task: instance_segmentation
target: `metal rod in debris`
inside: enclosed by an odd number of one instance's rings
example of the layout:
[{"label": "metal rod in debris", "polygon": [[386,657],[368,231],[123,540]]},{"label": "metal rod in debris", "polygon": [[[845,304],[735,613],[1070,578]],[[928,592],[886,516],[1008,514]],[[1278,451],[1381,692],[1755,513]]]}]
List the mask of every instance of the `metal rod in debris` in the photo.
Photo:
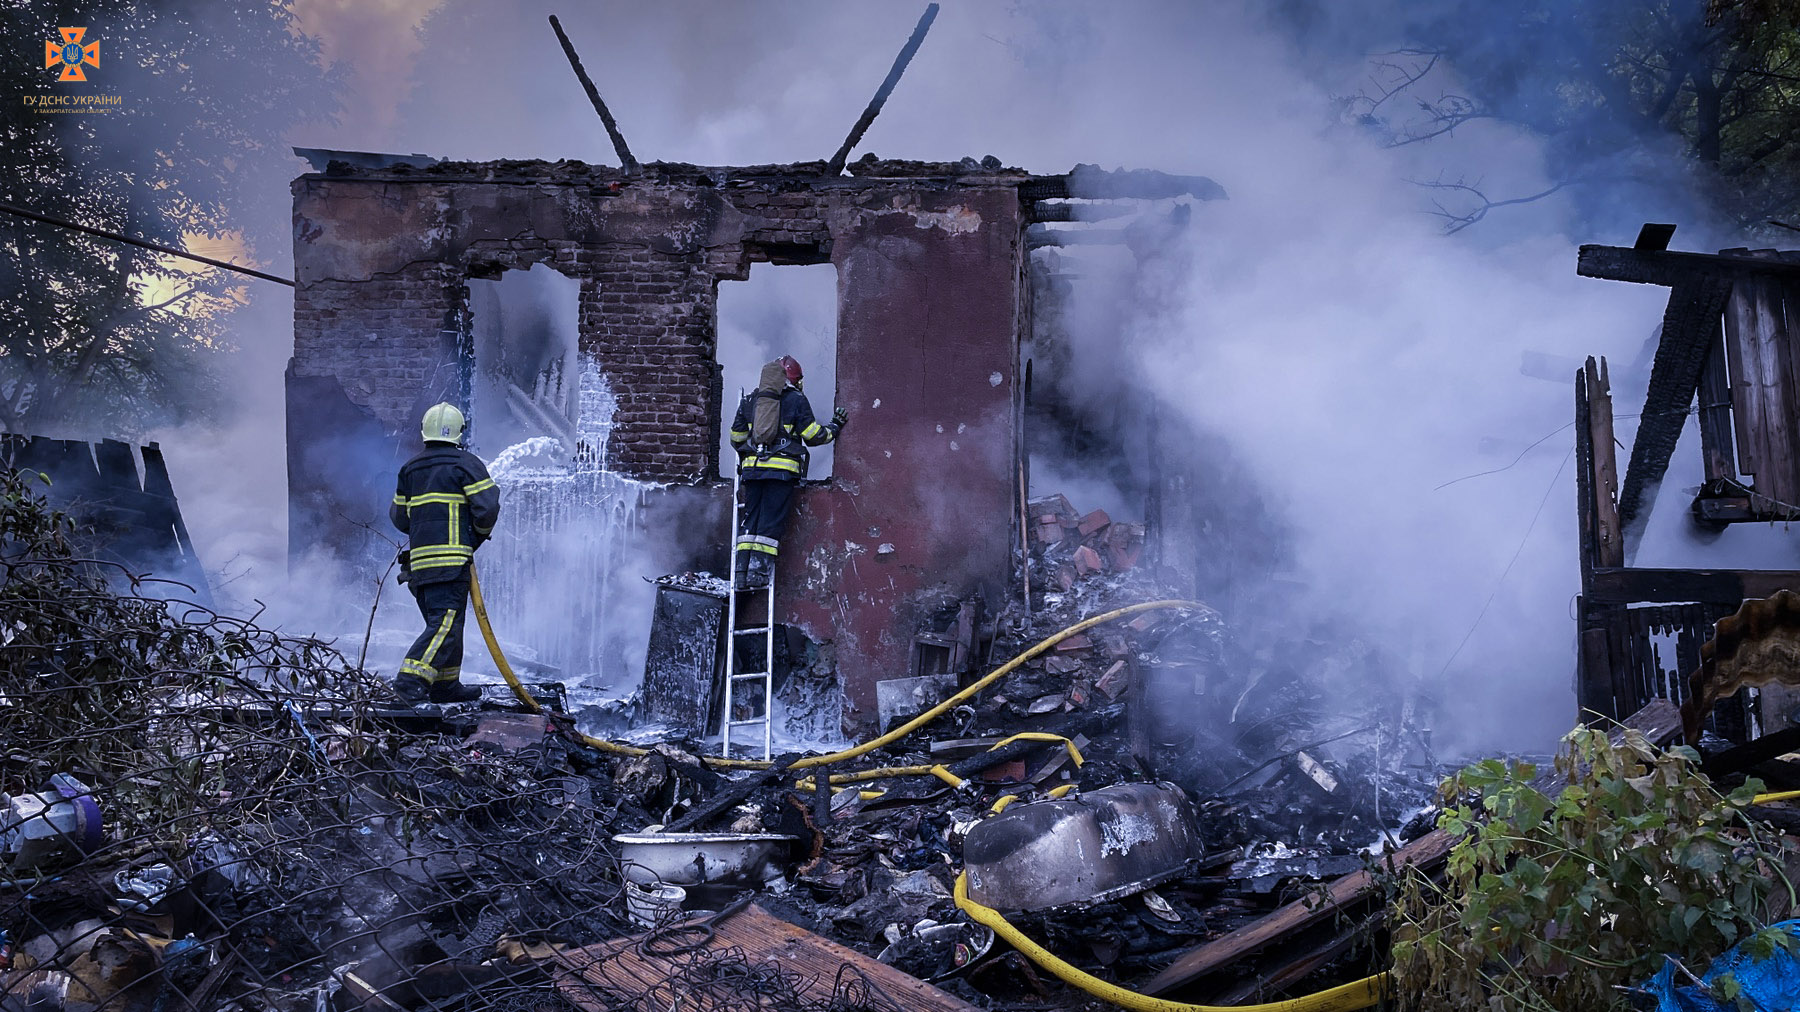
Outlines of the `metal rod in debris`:
[{"label": "metal rod in debris", "polygon": [[555,15],[549,15],[549,21],[574,71],[606,129],[623,168],[627,174],[637,174],[639,165],[629,148],[616,122],[581,63],[578,55]]},{"label": "metal rod in debris", "polygon": [[835,176],[841,171],[850,152],[861,140],[866,131],[876,117],[920,46],[939,10],[939,3],[929,4],[910,37],[898,55],[887,76],[837,152],[831,158],[826,169],[826,175]]},{"label": "metal rod in debris", "polygon": [[294,281],[239,265],[185,251],[172,247],[137,238],[99,229],[35,212],[5,203],[0,203],[0,211],[42,223],[64,228],[125,244],[134,246],[236,272],[291,287],[296,286]]}]

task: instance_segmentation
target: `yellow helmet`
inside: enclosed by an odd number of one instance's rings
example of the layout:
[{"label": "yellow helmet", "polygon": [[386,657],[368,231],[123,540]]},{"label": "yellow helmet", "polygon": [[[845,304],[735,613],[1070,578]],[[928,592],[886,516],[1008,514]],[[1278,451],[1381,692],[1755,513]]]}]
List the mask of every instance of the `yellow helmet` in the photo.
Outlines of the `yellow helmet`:
[{"label": "yellow helmet", "polygon": [[455,406],[446,402],[441,402],[426,410],[422,420],[422,438],[426,441],[460,443],[463,433],[465,422],[464,414]]}]

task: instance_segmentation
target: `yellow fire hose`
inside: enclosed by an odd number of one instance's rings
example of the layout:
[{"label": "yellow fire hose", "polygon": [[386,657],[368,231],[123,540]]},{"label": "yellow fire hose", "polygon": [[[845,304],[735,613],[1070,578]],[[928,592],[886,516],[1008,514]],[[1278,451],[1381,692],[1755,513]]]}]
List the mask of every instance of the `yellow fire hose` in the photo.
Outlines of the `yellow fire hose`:
[{"label": "yellow fire hose", "polygon": [[[1083,620],[1041,641],[919,716],[887,733],[844,751],[799,759],[791,768],[810,768],[856,758],[892,743],[939,718],[1026,662],[1048,650],[1061,641],[1097,625],[1149,610],[1204,607],[1196,602],[1170,599],[1143,603],[1118,609]],[[541,708],[524,687],[508,663],[492,630],[475,568],[471,565],[471,603],[484,639],[498,669],[520,702],[530,712],[541,712]],[[605,740],[576,732],[583,744],[613,753],[635,756],[648,755],[648,749]],[[727,768],[766,769],[774,765],[768,761],[709,757],[703,761],[709,765]],[[903,767],[906,771],[934,772],[932,767],[915,768]]]},{"label": "yellow fire hose", "polygon": [[1085,972],[1054,955],[1012,926],[1000,913],[969,898],[965,872],[957,875],[953,895],[955,904],[974,921],[990,929],[1037,965],[1067,983],[1103,1000],[1135,1012],[1351,1012],[1373,1006],[1381,1000],[1388,982],[1388,974],[1382,973],[1307,996],[1272,1003],[1223,1007],[1185,1003],[1152,997],[1117,986]]}]

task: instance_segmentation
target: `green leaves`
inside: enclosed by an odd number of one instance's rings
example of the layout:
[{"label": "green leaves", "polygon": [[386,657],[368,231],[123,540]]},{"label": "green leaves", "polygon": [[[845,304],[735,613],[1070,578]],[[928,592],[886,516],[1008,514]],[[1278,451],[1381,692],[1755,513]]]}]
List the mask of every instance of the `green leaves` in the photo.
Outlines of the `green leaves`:
[{"label": "green leaves", "polygon": [[1490,759],[1468,766],[1443,784],[1440,828],[1461,838],[1450,854],[1441,888],[1413,870],[1403,871],[1393,912],[1393,968],[1405,1008],[1438,1010],[1488,1007],[1548,1010],[1624,1009],[1622,990],[1657,972],[1666,952],[1700,965],[1745,936],[1764,949],[1793,943],[1786,933],[1755,932],[1764,919],[1782,853],[1774,838],[1756,835],[1742,814],[1761,785],[1748,784],[1723,798],[1697,769],[1698,755],[1691,749],[1656,750],[1640,735],[1628,732],[1616,746],[1599,730],[1580,727],[1569,735],[1555,765],[1570,781],[1553,799],[1534,786],[1535,768]]}]

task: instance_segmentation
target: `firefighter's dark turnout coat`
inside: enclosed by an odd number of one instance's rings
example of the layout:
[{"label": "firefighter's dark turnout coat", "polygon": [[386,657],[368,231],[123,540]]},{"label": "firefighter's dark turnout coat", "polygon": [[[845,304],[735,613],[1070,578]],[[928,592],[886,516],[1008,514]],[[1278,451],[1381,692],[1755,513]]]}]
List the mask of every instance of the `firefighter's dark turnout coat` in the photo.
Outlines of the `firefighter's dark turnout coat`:
[{"label": "firefighter's dark turnout coat", "polygon": [[[779,362],[765,367],[761,389],[746,396],[739,405],[728,437],[740,456],[740,476],[744,491],[744,507],[735,548],[740,552],[761,553],[772,557],[779,554],[780,541],[792,503],[794,486],[806,475],[809,455],[807,448],[832,442],[838,434],[836,425],[818,422],[805,395],[792,385],[771,394],[772,379],[780,375]],[[760,446],[751,441],[757,400],[778,395],[780,402],[780,424],[774,440]]]},{"label": "firefighter's dark turnout coat", "polygon": [[808,400],[800,390],[790,386],[780,393],[780,430],[775,440],[765,447],[750,443],[755,401],[769,394],[754,391],[742,400],[734,418],[730,433],[730,441],[740,454],[740,467],[744,480],[774,478],[796,482],[805,476],[809,454],[807,447],[829,444],[837,435],[835,427],[817,422]]},{"label": "firefighter's dark turnout coat", "polygon": [[425,621],[425,629],[408,653],[401,672],[432,682],[459,679],[470,567],[475,549],[490,536],[499,517],[501,495],[480,459],[467,451],[446,443],[427,443],[425,450],[402,466],[389,516],[395,527],[408,535],[410,584]]}]

